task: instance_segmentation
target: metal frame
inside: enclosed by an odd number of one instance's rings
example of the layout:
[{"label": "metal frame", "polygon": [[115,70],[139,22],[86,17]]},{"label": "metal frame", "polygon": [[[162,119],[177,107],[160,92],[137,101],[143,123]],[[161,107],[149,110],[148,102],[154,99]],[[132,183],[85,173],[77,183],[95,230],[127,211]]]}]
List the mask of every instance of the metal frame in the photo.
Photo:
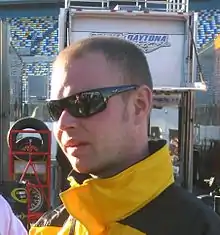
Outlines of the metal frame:
[{"label": "metal frame", "polygon": [[76,7],[75,3],[77,2],[83,3],[87,3],[88,6],[90,4],[89,8],[94,6],[94,4],[99,4],[99,7],[105,9],[109,9],[112,4],[116,4],[118,1],[118,5],[122,5],[123,2],[127,5],[129,4],[137,7],[141,5],[142,5],[144,9],[149,10],[155,11],[174,12],[188,12],[189,6],[189,0],[166,0],[162,1],[156,0],[115,0],[82,0],[78,1],[74,0],[65,0],[65,8]]},{"label": "metal frame", "polygon": [[36,188],[40,190],[46,203],[46,206],[48,210],[51,208],[51,131],[49,130],[40,130],[36,131],[32,130],[12,130],[9,134],[9,138],[10,146],[14,145],[12,138],[13,133],[14,134],[25,133],[31,134],[32,133],[42,134],[46,134],[48,138],[48,147],[47,152],[32,152],[16,151],[12,148],[14,147],[9,147],[9,175],[11,179],[15,179],[16,177],[15,166],[15,157],[16,155],[20,156],[29,154],[29,156],[33,155],[38,156],[42,156],[42,157],[46,156],[46,159],[44,164],[46,165],[46,181],[44,184],[40,182],[40,179],[39,174],[36,170],[35,166],[35,162],[30,158],[26,163],[25,169],[20,178],[19,181],[23,182],[25,177],[28,173],[28,169],[30,168],[32,169],[34,174],[33,174],[37,183],[34,184],[28,180],[26,180],[27,182],[26,188],[27,192],[28,208],[27,221],[28,225],[32,223],[32,222],[36,222],[42,215],[45,212],[32,212],[30,211],[31,203],[31,197],[30,193],[32,188]]}]

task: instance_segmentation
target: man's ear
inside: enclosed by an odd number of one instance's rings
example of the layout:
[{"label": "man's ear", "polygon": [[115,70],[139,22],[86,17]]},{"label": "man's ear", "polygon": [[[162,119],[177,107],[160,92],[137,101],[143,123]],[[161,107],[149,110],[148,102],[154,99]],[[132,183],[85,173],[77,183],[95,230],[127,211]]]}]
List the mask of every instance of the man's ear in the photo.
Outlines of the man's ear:
[{"label": "man's ear", "polygon": [[151,90],[146,85],[142,85],[144,86],[139,87],[135,93],[134,100],[134,107],[136,124],[138,124],[144,120],[146,121],[146,119],[149,115],[151,110],[152,104],[152,99],[153,95]]}]

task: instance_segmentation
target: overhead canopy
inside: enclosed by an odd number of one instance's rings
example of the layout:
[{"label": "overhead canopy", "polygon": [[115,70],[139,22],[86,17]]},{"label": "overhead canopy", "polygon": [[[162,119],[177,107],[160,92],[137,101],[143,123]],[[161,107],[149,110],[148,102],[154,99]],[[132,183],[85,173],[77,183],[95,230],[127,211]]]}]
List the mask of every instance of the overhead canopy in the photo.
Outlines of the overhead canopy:
[{"label": "overhead canopy", "polygon": [[206,91],[207,89],[205,84],[198,82],[200,83],[194,83],[194,86],[184,87],[155,87],[153,90],[153,106],[154,108],[171,107],[177,107],[179,106],[182,95],[182,94],[190,91],[194,92],[199,91]]}]

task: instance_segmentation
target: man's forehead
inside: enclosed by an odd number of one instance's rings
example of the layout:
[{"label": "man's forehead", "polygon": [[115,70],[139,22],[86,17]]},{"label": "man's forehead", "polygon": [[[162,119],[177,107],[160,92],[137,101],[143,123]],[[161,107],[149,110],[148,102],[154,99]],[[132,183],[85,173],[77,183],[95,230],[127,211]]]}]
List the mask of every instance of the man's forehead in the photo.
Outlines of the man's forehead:
[{"label": "man's forehead", "polygon": [[119,73],[118,69],[111,66],[109,64],[106,60],[103,59],[104,56],[99,54],[90,54],[78,59],[74,59],[70,62],[60,60],[56,61],[53,68],[51,86],[51,99],[60,99],[81,91],[97,88],[107,86],[112,86],[121,84],[121,72]]}]

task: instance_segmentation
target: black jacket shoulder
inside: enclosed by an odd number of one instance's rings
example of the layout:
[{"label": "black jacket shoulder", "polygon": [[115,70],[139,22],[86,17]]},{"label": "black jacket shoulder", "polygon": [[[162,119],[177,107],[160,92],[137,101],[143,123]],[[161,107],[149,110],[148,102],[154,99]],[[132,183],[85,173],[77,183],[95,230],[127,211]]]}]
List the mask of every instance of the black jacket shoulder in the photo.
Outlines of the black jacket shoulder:
[{"label": "black jacket shoulder", "polygon": [[180,187],[173,184],[162,193],[158,197],[141,209],[132,215],[123,220],[118,222],[123,224],[128,225],[137,229],[141,231],[146,234],[153,235],[198,235],[220,235],[220,218],[217,214],[207,207],[204,203],[188,192]]}]

